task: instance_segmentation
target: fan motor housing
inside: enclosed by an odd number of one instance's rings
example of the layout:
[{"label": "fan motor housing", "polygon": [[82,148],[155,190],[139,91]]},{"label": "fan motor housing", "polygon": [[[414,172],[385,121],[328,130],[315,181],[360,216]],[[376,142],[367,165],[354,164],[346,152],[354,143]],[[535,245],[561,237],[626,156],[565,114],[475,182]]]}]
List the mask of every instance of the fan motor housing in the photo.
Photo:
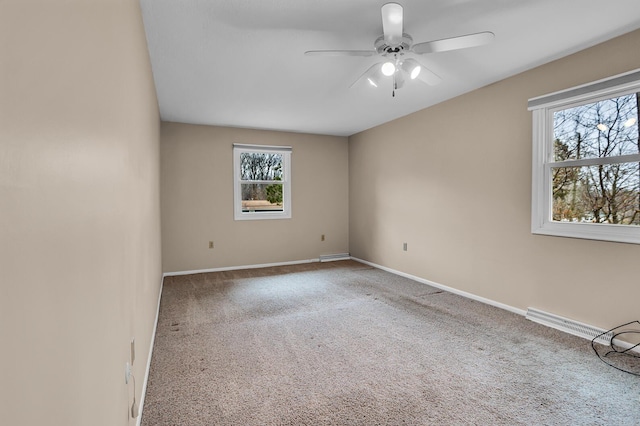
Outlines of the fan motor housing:
[{"label": "fan motor housing", "polygon": [[384,35],[382,35],[375,40],[374,46],[378,54],[388,54],[399,53],[410,48],[413,42],[413,40],[411,36],[405,33],[404,32],[400,43],[392,46],[387,44],[384,39]]}]

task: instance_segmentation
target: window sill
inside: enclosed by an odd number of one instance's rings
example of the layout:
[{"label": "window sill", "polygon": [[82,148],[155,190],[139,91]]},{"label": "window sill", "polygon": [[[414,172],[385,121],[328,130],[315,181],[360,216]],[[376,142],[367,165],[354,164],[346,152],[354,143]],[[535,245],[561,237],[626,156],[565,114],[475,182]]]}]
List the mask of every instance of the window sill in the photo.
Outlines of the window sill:
[{"label": "window sill", "polygon": [[640,227],[631,225],[609,225],[611,224],[580,223],[546,222],[540,226],[532,229],[533,234],[563,237],[584,239],[613,242],[636,244],[640,244]]},{"label": "window sill", "polygon": [[277,212],[279,213],[261,212],[250,212],[248,213],[247,212],[243,213],[235,214],[234,220],[263,220],[284,219],[288,219],[292,218],[290,213]]}]

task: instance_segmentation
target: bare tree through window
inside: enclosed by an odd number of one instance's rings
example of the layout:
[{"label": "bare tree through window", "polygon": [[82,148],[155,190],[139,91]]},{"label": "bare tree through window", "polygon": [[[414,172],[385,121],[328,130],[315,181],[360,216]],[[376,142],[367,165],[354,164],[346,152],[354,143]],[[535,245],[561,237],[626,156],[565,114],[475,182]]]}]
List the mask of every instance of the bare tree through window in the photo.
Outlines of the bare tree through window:
[{"label": "bare tree through window", "polygon": [[281,211],[283,203],[283,190],[282,186],[283,168],[283,158],[282,154],[274,153],[252,152],[241,153],[240,160],[241,185],[243,207],[243,211],[256,210]]},{"label": "bare tree through window", "polygon": [[[640,225],[640,164],[636,161],[626,161],[625,156],[640,154],[640,138],[638,130],[640,92],[603,100],[558,111],[553,114],[554,130],[554,162],[565,162],[562,167],[552,167],[552,215],[554,221],[587,222],[623,225]],[[566,165],[568,160],[587,160],[590,164]],[[593,161],[589,159],[607,159],[600,161]]]}]

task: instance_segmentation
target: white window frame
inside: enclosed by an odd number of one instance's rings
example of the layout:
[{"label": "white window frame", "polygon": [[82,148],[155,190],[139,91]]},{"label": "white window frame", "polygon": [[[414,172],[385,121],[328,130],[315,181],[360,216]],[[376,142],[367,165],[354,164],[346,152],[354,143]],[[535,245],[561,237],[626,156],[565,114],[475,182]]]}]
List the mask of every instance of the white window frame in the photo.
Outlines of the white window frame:
[{"label": "white window frame", "polygon": [[[287,219],[291,218],[291,207],[292,203],[291,196],[291,158],[292,148],[288,146],[246,145],[248,144],[233,144],[233,160],[234,164],[233,168],[234,178],[234,216],[235,220],[253,220],[276,219]],[[241,153],[250,153],[256,152],[274,154],[281,154],[283,157],[283,174],[281,182],[283,187],[283,211],[254,212],[242,212],[242,202],[240,162]]]},{"label": "white window frame", "polygon": [[586,103],[624,95],[640,91],[640,69],[569,89],[530,99],[527,108],[533,112],[533,153],[532,176],[532,208],[531,233],[537,234],[627,243],[640,244],[640,226],[588,223],[557,222],[552,220],[552,193],[551,168],[607,164],[623,162],[640,162],[640,154],[612,157],[562,161],[554,162],[553,139],[553,112]]}]

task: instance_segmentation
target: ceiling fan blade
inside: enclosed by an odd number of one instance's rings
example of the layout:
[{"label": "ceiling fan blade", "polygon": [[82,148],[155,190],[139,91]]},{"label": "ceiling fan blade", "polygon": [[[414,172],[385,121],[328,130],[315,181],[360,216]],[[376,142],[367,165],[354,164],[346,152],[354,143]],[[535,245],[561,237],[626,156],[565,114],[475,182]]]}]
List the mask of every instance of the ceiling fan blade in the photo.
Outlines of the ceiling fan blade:
[{"label": "ceiling fan blade", "polygon": [[420,73],[417,78],[422,81],[428,85],[433,86],[440,84],[443,79],[420,63],[421,69]]},{"label": "ceiling fan blade", "polygon": [[313,51],[306,51],[304,55],[311,56],[349,56],[366,57],[375,55],[377,52],[374,50],[315,50]]},{"label": "ceiling fan blade", "polygon": [[387,3],[382,6],[381,10],[382,18],[384,39],[387,45],[393,47],[400,44],[402,40],[403,30],[403,9],[401,5],[396,3]]},{"label": "ceiling fan blade", "polygon": [[[374,64],[370,67],[355,80],[349,87],[350,88],[357,84],[362,78],[367,77],[371,77],[377,71],[379,71],[380,63],[375,63],[377,64]],[[378,68],[377,70],[375,69]]]},{"label": "ceiling fan blade", "polygon": [[486,44],[492,41],[495,36],[492,32],[482,32],[478,33],[426,42],[413,45],[412,51],[419,54],[434,53],[460,49],[478,46]]}]

